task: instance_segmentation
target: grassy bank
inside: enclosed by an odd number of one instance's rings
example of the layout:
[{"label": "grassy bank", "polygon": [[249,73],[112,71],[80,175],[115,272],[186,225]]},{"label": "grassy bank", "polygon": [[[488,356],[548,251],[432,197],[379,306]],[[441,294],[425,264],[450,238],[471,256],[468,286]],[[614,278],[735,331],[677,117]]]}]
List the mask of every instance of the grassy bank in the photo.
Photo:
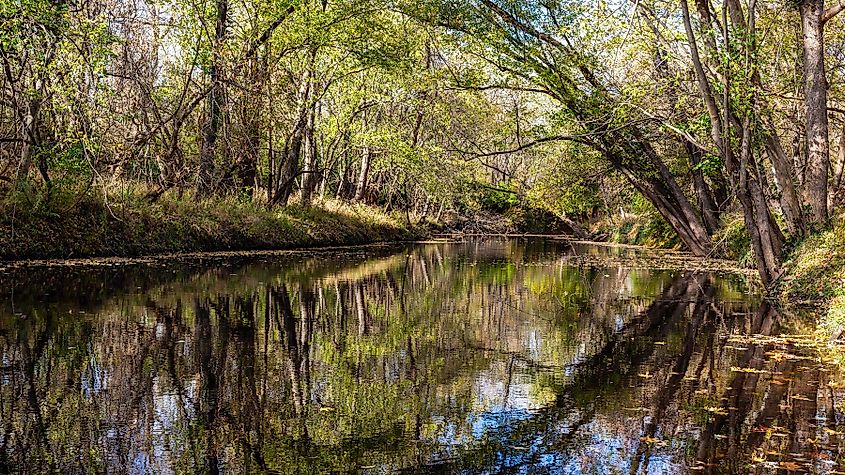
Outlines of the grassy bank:
[{"label": "grassy bank", "polygon": [[818,333],[828,339],[839,337],[845,330],[845,215],[839,215],[833,219],[832,226],[827,230],[809,237],[799,244],[786,261],[786,275],[780,286],[781,297],[786,305],[793,308],[811,310],[818,315]]},{"label": "grassy bank", "polygon": [[283,249],[338,245],[347,245],[412,239],[422,235],[422,231],[408,227],[400,216],[388,216],[378,209],[363,205],[328,201],[307,206],[295,205],[269,210],[257,203],[231,198],[202,200],[166,195],[152,204],[140,191],[103,196],[91,193],[55,195],[48,201],[20,197],[0,203],[0,259],[53,258],[104,256],[133,256],[162,253],[230,250]]}]

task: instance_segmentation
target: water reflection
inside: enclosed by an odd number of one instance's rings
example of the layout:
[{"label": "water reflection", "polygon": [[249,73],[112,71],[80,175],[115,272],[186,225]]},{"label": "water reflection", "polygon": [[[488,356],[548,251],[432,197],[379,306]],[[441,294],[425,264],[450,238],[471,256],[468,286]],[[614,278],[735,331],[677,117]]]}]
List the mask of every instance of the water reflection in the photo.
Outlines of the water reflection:
[{"label": "water reflection", "polygon": [[9,294],[0,319],[0,471],[7,472],[234,473],[249,472],[612,473],[761,472],[797,469],[833,473],[839,458],[836,395],[827,386],[827,374],[796,341],[762,338],[791,331],[789,320],[748,294],[738,279],[693,272],[663,272],[569,265],[565,255],[589,253],[635,254],[632,250],[577,246],[552,241],[492,240],[423,245],[400,250],[247,261],[227,260],[210,264],[88,270],[69,275],[19,274],[5,281]]}]

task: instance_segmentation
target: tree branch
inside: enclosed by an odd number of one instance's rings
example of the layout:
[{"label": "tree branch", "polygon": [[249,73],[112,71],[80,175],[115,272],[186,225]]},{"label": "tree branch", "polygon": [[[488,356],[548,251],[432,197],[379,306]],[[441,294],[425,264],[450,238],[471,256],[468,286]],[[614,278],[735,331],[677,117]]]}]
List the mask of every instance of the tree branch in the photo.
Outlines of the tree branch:
[{"label": "tree branch", "polygon": [[503,150],[481,153],[471,152],[457,149],[447,150],[450,151],[472,156],[474,158],[480,158],[511,154],[516,153],[541,144],[556,141],[572,141],[588,145],[593,145],[585,136],[561,135],[553,135],[555,136],[544,137],[509,150]]},{"label": "tree branch", "polygon": [[481,3],[485,5],[504,21],[512,27],[555,47],[565,52],[569,52],[568,48],[561,41],[546,33],[539,31],[532,27],[520,21],[513,15],[502,8],[490,0],[482,0]]},{"label": "tree branch", "polygon": [[821,20],[823,25],[828,21],[834,17],[845,9],[845,0],[839,0],[836,4],[832,5],[826,9],[823,13]]},{"label": "tree branch", "polygon": [[260,37],[250,44],[250,46],[245,56],[247,58],[253,57],[260,46],[267,42],[272,34],[286,19],[290,15],[295,11],[295,6],[290,6],[284,13],[270,24],[265,30]]},{"label": "tree branch", "polygon": [[690,133],[679,128],[673,125],[666,119],[657,116],[638,106],[634,106],[644,114],[662,125],[687,141],[701,151],[708,154],[714,154],[711,150],[700,143]]},{"label": "tree branch", "polygon": [[541,94],[548,95],[549,91],[546,89],[526,87],[506,85],[504,84],[500,85],[496,84],[492,85],[477,86],[458,84],[455,86],[447,86],[446,89],[453,90],[469,90],[476,91],[499,90],[506,90],[524,92],[540,93]]},{"label": "tree branch", "polygon": [[605,93],[607,92],[604,86],[599,81],[593,71],[588,68],[581,55],[573,48],[568,38],[564,37],[562,41],[547,33],[538,30],[532,26],[519,20],[512,14],[502,8],[491,0],[481,0],[481,3],[496,14],[500,19],[513,28],[556,48],[566,56],[575,57],[575,66],[587,82],[598,91]]}]

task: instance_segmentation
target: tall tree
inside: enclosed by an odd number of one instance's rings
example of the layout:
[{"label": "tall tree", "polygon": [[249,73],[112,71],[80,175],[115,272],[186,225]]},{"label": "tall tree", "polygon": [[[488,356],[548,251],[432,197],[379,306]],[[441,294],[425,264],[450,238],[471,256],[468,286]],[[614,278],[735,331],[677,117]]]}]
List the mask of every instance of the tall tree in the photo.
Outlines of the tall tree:
[{"label": "tall tree", "polygon": [[803,37],[804,97],[806,117],[807,154],[805,185],[806,198],[811,209],[813,225],[820,226],[828,221],[828,183],[830,163],[830,148],[827,93],[828,83],[826,78],[824,28],[825,23],[842,11],[844,3],[840,1],[825,10],[824,0],[804,0],[799,3],[799,8]]}]

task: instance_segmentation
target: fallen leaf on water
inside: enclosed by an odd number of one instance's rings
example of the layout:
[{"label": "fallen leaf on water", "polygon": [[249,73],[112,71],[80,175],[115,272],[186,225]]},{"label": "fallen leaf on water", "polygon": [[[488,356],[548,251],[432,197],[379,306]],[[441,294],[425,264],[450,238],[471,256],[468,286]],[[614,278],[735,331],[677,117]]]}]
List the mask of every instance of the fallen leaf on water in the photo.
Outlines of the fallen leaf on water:
[{"label": "fallen leaf on water", "polygon": [[705,407],[704,410],[711,413],[719,415],[727,415],[728,413],[723,408],[714,406],[708,406],[710,407]]},{"label": "fallen leaf on water", "polygon": [[756,374],[765,373],[768,371],[751,368],[745,368],[737,367],[733,366],[735,367],[731,367],[731,371],[734,372],[754,373]]}]

